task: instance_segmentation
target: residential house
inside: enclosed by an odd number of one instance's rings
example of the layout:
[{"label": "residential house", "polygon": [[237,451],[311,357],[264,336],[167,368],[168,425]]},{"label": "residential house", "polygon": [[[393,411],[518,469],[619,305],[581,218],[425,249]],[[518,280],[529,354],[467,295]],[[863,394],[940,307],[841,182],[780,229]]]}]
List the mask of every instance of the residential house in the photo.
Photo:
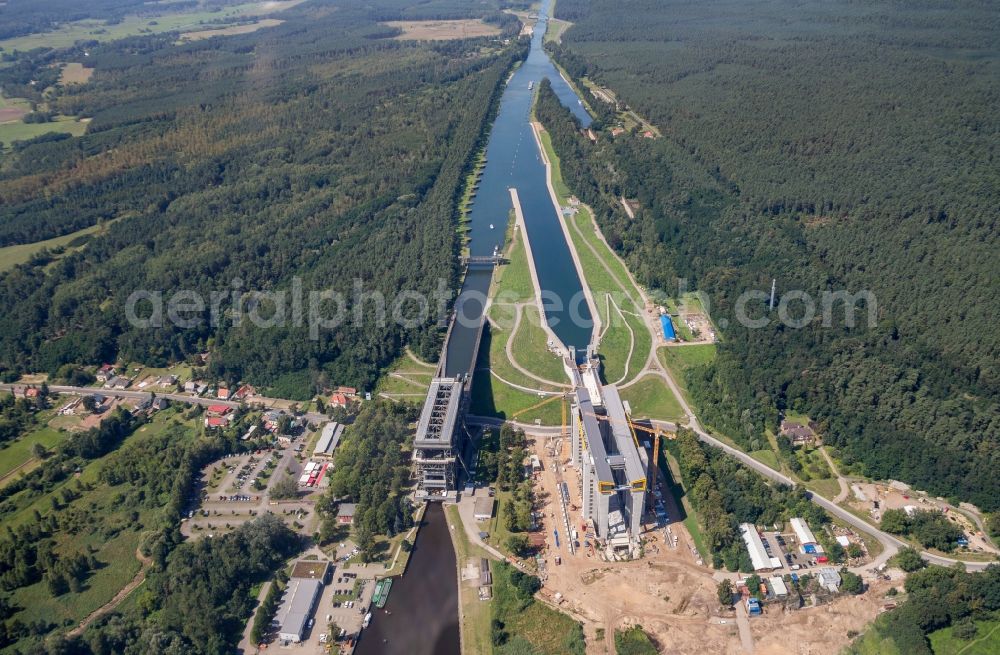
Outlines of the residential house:
[{"label": "residential house", "polygon": [[781,424],[781,434],[789,438],[793,444],[804,444],[811,443],[815,437],[813,430],[806,426],[794,421],[783,420]]},{"label": "residential house", "polygon": [[338,508],[337,521],[340,524],[348,525],[353,523],[353,521],[356,509],[356,504],[352,503],[341,503]]},{"label": "residential house", "polygon": [[349,401],[346,395],[342,393],[338,392],[330,396],[329,405],[333,407],[347,408]]},{"label": "residential house", "polygon": [[101,366],[96,373],[96,378],[98,381],[103,383],[107,381],[115,375],[115,366],[111,364],[106,364]]}]

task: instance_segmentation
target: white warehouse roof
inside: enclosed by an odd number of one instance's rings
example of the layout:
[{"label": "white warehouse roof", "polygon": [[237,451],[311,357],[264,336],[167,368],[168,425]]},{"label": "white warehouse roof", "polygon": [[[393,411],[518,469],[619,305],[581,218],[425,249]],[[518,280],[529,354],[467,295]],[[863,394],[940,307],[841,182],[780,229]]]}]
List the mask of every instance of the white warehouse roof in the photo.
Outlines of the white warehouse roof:
[{"label": "white warehouse roof", "polygon": [[280,638],[294,642],[301,641],[307,621],[313,611],[320,592],[321,584],[320,580],[292,578],[289,582],[276,617],[280,625],[279,632]]},{"label": "white warehouse roof", "polygon": [[788,595],[788,590],[786,584],[780,576],[774,576],[769,579],[768,586],[772,589],[776,596],[782,597]]},{"label": "white warehouse roof", "polygon": [[791,526],[801,544],[814,544],[818,542],[805,520],[798,517],[790,519]]},{"label": "white warehouse roof", "polygon": [[740,531],[748,551],[755,571],[760,570],[770,570],[773,568],[770,558],[765,549],[762,541],[756,529],[752,524],[746,523],[740,525]]}]

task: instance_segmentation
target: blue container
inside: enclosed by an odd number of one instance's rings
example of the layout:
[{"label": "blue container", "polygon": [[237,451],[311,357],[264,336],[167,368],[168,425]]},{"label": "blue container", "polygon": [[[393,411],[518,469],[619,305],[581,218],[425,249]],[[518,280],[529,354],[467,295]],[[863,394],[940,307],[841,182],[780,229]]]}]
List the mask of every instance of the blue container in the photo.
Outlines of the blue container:
[{"label": "blue container", "polygon": [[677,338],[672,322],[669,316],[665,314],[660,314],[660,321],[665,339],[670,340],[676,340]]}]

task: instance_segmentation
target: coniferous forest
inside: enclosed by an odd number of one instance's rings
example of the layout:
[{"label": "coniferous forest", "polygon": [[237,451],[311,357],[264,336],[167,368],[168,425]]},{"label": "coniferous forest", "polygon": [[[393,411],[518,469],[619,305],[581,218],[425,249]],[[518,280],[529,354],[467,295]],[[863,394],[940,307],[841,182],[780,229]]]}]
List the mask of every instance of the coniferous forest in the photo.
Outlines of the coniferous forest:
[{"label": "coniferous forest", "polygon": [[[456,288],[461,241],[456,206],[461,183],[487,127],[500,84],[525,45],[493,38],[430,42],[393,40],[399,31],[380,22],[387,19],[470,16],[469,3],[441,1],[415,7],[397,0],[363,4],[351,1],[303,4],[281,12],[283,24],[252,34],[178,43],[176,34],[145,35],[104,43],[82,43],[70,49],[22,51],[0,74],[5,95],[31,99],[56,62],[86,60],[95,72],[87,85],[56,85],[46,99],[53,112],[90,119],[85,136],[48,135],[17,143],[0,157],[0,246],[30,243],[98,225],[104,230],[80,248],[36,254],[32,261],[0,276],[0,371],[54,371],[67,362],[141,361],[153,366],[211,351],[213,375],[294,389],[303,398],[332,383],[368,386],[408,342],[418,354],[434,361],[442,339],[436,314],[406,328],[365,308],[361,319],[311,338],[305,322],[258,330],[249,323],[158,329],[136,328],[126,320],[125,301],[135,290],[152,290],[166,297],[188,288],[208,299],[212,292],[288,290],[297,277],[304,292],[332,290],[346,297],[345,315],[354,318],[355,279],[366,293],[392,298],[404,288],[430,296],[440,285]],[[471,14],[501,26],[503,38],[520,29],[515,17],[498,12],[499,3],[484,3]],[[271,305],[261,307],[260,316],[271,316]]]},{"label": "coniferous forest", "polygon": [[[975,503],[988,510],[1000,509],[1000,332],[1000,250],[996,223],[1000,210],[1000,112],[1000,65],[995,4],[973,0],[957,3],[926,0],[905,3],[745,1],[559,0],[556,16],[575,23],[550,49],[572,78],[592,80],[615,91],[620,105],[636,111],[659,129],[661,138],[609,134],[618,121],[615,107],[586,92],[598,115],[596,144],[579,134],[568,113],[544,89],[537,114],[552,134],[568,184],[595,208],[603,233],[647,286],[676,294],[678,277],[708,296],[716,323],[726,323],[714,363],[691,372],[688,383],[706,423],[756,451],[787,409],[809,414],[844,461],[873,478],[898,478],[934,493]],[[749,289],[765,297],[747,305],[750,318],[766,318],[772,278],[779,297],[803,290],[816,300],[816,318],[798,329],[773,320],[764,328],[747,328],[735,319],[735,302]],[[820,293],[869,291],[876,300],[858,302],[855,327],[846,326],[842,302],[834,305],[832,326],[822,327]],[[632,221],[618,204],[621,195],[636,200],[640,208]],[[791,316],[803,316],[801,300],[788,303]]]}]

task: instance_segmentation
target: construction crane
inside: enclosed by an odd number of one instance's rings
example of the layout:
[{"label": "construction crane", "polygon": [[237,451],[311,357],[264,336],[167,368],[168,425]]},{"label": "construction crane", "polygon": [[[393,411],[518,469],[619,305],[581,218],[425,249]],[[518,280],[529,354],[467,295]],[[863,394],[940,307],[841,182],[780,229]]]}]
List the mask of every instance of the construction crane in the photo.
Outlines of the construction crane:
[{"label": "construction crane", "polygon": [[[659,427],[647,427],[629,420],[626,422],[631,429],[641,431],[653,435],[653,442],[652,457],[650,461],[650,467],[647,478],[655,480],[656,473],[658,465],[658,459],[660,448],[660,440],[664,437],[670,439],[676,438],[676,434]],[[610,423],[618,423],[622,422],[607,416],[594,413],[587,413],[591,416],[598,420],[606,421]]]}]

